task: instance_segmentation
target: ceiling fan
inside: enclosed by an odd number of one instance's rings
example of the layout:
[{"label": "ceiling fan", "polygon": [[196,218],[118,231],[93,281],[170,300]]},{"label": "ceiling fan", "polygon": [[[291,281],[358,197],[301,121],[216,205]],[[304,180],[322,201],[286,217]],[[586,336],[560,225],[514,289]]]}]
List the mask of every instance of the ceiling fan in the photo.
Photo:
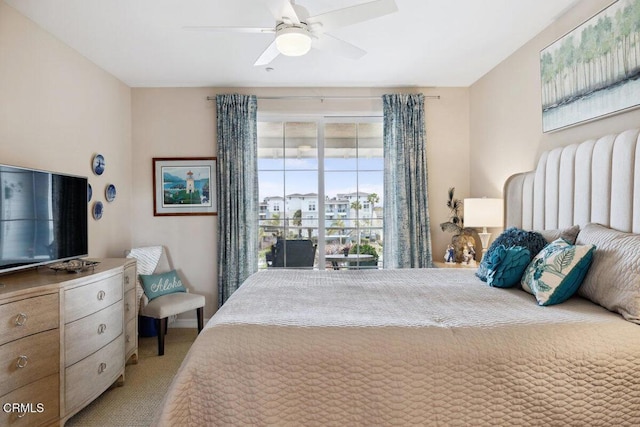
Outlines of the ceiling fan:
[{"label": "ceiling fan", "polygon": [[254,66],[263,66],[268,64],[280,54],[288,56],[301,56],[307,53],[312,48],[329,51],[348,58],[357,59],[365,55],[365,51],[350,43],[332,36],[328,32],[338,28],[366,21],[392,13],[398,10],[394,0],[377,0],[349,7],[338,9],[314,16],[309,16],[308,10],[291,0],[263,0],[266,5],[276,20],[275,26],[267,28],[220,26],[188,26],[183,28],[187,30],[245,33],[256,33],[275,34],[275,38],[255,61]]}]

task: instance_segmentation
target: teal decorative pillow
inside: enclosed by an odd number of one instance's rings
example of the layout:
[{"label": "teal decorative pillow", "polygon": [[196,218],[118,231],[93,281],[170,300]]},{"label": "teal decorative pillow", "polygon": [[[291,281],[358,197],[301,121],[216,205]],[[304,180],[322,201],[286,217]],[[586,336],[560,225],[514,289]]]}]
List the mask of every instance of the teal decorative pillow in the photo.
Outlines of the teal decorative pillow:
[{"label": "teal decorative pillow", "polygon": [[503,245],[506,247],[519,246],[526,247],[530,253],[530,257],[532,257],[540,251],[548,243],[540,233],[533,231],[527,231],[513,227],[511,227],[503,231],[493,242],[489,247],[476,272],[475,275],[485,282],[487,279],[487,264],[488,258],[498,246]]},{"label": "teal decorative pillow", "polygon": [[595,245],[572,245],[561,238],[546,246],[541,252],[536,255],[526,269],[521,282],[523,289],[536,297],[539,305],[550,305],[562,303],[572,296],[579,288],[590,266],[595,248]]},{"label": "teal decorative pillow", "polygon": [[487,266],[487,283],[491,286],[505,288],[515,286],[521,279],[523,274],[531,259],[530,252],[528,249],[520,246],[515,246],[507,248],[503,245],[498,245],[488,257],[486,264]]},{"label": "teal decorative pillow", "polygon": [[152,275],[139,275],[145,294],[150,301],[162,295],[177,292],[186,292],[186,289],[176,271],[174,270],[165,273]]}]

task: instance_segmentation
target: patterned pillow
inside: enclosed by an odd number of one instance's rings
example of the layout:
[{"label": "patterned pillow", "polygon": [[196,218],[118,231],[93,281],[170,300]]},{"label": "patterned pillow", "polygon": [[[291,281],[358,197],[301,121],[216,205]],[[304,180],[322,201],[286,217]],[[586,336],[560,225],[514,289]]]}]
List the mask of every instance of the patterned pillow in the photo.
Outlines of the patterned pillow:
[{"label": "patterned pillow", "polygon": [[160,296],[176,292],[186,292],[186,289],[182,283],[175,269],[170,271],[165,273],[153,275],[139,275],[145,294],[150,301]]},{"label": "patterned pillow", "polygon": [[487,264],[487,282],[490,286],[503,288],[512,287],[520,281],[524,271],[528,265],[531,259],[530,253],[528,249],[520,246],[516,246],[508,248],[503,245],[499,245],[488,257]]},{"label": "patterned pillow", "polygon": [[476,272],[476,276],[480,278],[481,280],[486,281],[488,272],[487,263],[490,256],[496,249],[498,246],[503,245],[506,247],[520,246],[528,249],[531,257],[540,252],[540,250],[548,243],[540,233],[533,231],[527,231],[513,227],[506,230],[498,236],[490,246],[485,255]]},{"label": "patterned pillow", "polygon": [[572,296],[579,288],[590,266],[595,246],[591,245],[572,245],[561,238],[546,246],[540,253],[536,255],[527,268],[521,282],[523,289],[536,297],[538,304],[544,306],[562,303]]},{"label": "patterned pillow", "polygon": [[625,319],[635,323],[640,323],[640,235],[622,232],[592,223],[582,227],[577,239],[577,244],[595,244],[598,249],[594,255],[593,262],[588,275],[579,290],[578,294],[610,310],[621,314]]}]

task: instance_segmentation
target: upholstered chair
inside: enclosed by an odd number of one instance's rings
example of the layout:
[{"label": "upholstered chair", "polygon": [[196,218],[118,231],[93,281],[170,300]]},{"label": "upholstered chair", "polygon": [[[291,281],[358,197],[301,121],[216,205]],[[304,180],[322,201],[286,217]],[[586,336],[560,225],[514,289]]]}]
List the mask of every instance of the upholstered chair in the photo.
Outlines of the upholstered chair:
[{"label": "upholstered chair", "polygon": [[156,327],[158,334],[158,356],[164,355],[164,342],[169,318],[188,311],[196,310],[197,316],[198,333],[203,329],[203,308],[205,304],[205,296],[188,292],[174,292],[151,298],[145,294],[140,279],[140,275],[148,275],[165,273],[173,270],[164,246],[152,246],[131,249],[126,256],[137,260],[137,269],[138,273],[137,288],[139,302],[139,314],[155,319]]},{"label": "upholstered chair", "polygon": [[294,239],[288,240],[278,239],[276,244],[272,245],[271,250],[265,255],[268,267],[277,267],[312,268],[314,264],[316,251],[316,247],[311,240],[305,239]]}]

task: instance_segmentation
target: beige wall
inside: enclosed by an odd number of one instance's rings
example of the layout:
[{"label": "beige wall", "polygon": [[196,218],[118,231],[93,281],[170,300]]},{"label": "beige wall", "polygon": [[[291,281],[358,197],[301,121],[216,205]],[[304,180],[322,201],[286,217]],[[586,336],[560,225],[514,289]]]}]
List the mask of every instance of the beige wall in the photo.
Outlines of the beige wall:
[{"label": "beige wall", "polygon": [[[132,235],[134,246],[162,244],[168,247],[175,267],[180,268],[191,289],[207,295],[206,317],[212,316],[217,302],[217,227],[215,217],[153,217],[152,157],[184,157],[215,156],[216,150],[215,102],[206,100],[207,96],[230,92],[251,93],[260,96],[285,95],[327,95],[368,96],[408,90],[404,89],[308,88],[260,88],[244,89],[188,88],[150,89],[139,88],[132,91],[133,139],[134,144],[133,159],[135,165],[132,184],[133,198]],[[448,219],[448,211],[445,205],[448,187],[455,187],[459,198],[469,194],[469,142],[468,89],[464,88],[413,89],[429,95],[440,95],[440,99],[425,100],[431,225],[435,258],[439,259],[451,237],[440,230],[438,224]],[[381,102],[368,100],[347,101],[343,100],[307,101],[259,100],[259,114],[331,114],[348,112],[355,115],[381,114]]]},{"label": "beige wall", "polygon": [[501,196],[503,182],[512,174],[533,169],[541,152],[552,148],[582,141],[591,138],[640,126],[640,108],[631,111],[551,133],[542,133],[542,123],[540,107],[541,93],[539,70],[539,51],[544,48],[610,4],[612,0],[583,0],[524,46],[471,86],[470,91],[470,123],[471,163],[470,188],[472,196]]},{"label": "beige wall", "polygon": [[[117,187],[117,198],[113,203],[105,203],[104,217],[99,221],[89,220],[89,252],[92,257],[122,256],[124,250],[130,246],[131,167],[131,93],[128,87],[59,41],[0,0],[0,163],[36,168],[89,177],[95,199],[105,202],[104,189],[109,182]],[[92,174],[90,161],[95,153],[102,153],[106,159],[106,172],[100,178]]]}]

